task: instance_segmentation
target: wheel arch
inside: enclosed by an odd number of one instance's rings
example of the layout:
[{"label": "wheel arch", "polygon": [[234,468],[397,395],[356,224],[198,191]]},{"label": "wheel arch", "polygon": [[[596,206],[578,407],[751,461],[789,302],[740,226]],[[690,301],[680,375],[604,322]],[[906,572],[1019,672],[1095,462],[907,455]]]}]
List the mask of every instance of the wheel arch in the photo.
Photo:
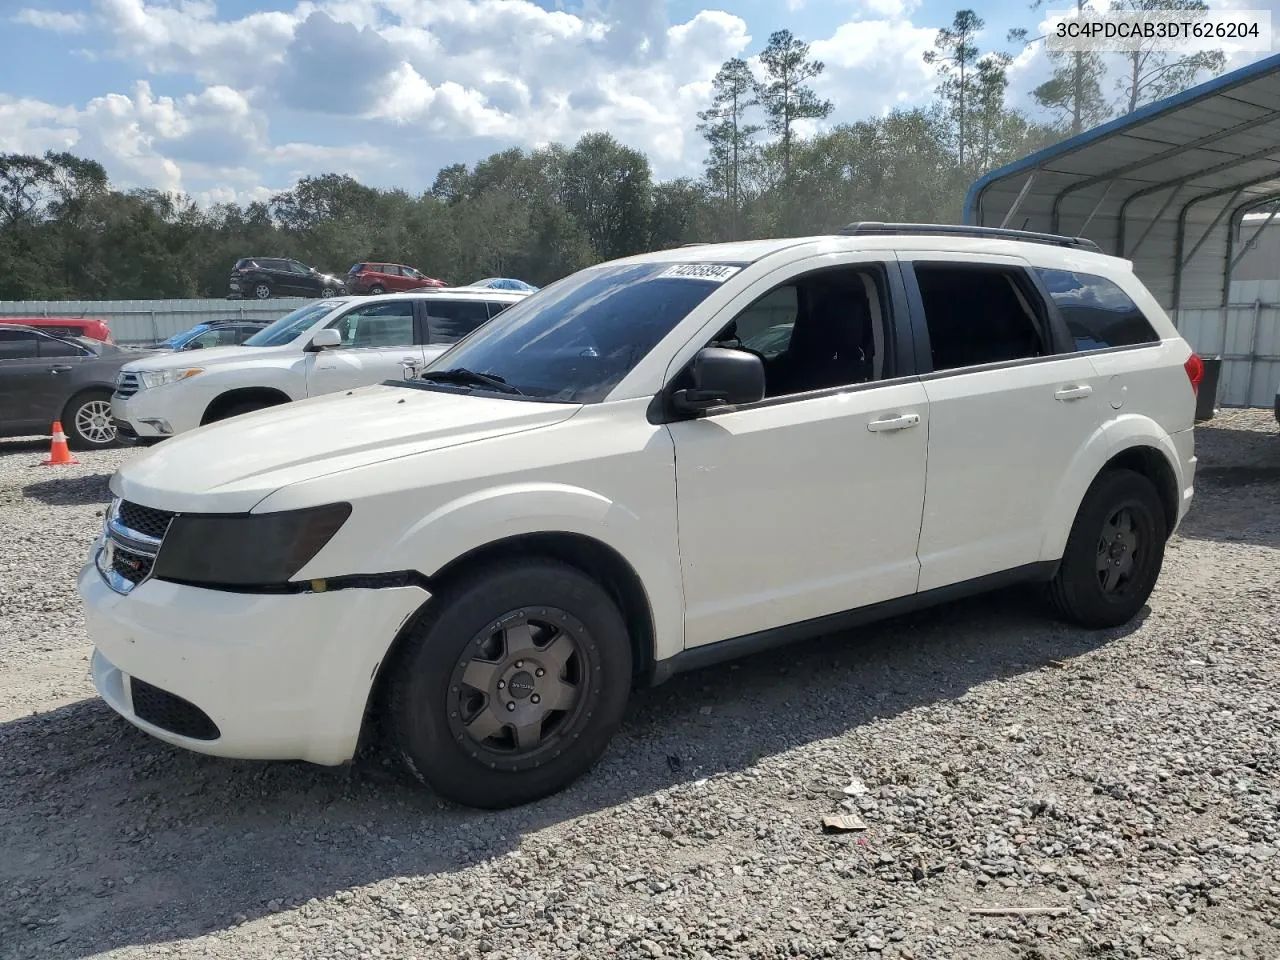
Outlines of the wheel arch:
[{"label": "wheel arch", "polygon": [[1167,530],[1172,531],[1178,523],[1181,483],[1176,450],[1168,436],[1152,422],[1142,417],[1131,417],[1126,420],[1113,421],[1097,431],[1079,453],[1066,472],[1048,514],[1040,560],[1054,562],[1061,558],[1079,507],[1089,489],[1101,474],[1111,470],[1128,469],[1147,477],[1156,487],[1165,516]]},{"label": "wheel arch", "polygon": [[262,401],[272,405],[290,402],[294,399],[280,388],[261,386],[228,389],[220,394],[210,402],[201,416],[200,426],[213,422],[217,414],[237,403]]}]

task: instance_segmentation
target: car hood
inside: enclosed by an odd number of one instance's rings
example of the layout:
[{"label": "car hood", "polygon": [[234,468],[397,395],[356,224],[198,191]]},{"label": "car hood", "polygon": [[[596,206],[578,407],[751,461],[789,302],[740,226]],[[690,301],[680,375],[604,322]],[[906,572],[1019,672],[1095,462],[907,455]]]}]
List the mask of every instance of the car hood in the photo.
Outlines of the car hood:
[{"label": "car hood", "polygon": [[159,443],[123,467],[110,480],[114,495],[151,507],[179,512],[244,513],[284,486],[385,461],[556,424],[574,416],[580,405],[511,400],[488,396],[464,395],[380,384],[345,393],[332,394],[266,409],[202,427]]},{"label": "car hood", "polygon": [[284,352],[295,353],[299,351],[287,345],[280,347],[248,347],[231,345],[184,351],[165,349],[143,358],[131,360],[123,369],[130,372],[215,366],[232,362],[240,362],[255,356],[263,356]]}]

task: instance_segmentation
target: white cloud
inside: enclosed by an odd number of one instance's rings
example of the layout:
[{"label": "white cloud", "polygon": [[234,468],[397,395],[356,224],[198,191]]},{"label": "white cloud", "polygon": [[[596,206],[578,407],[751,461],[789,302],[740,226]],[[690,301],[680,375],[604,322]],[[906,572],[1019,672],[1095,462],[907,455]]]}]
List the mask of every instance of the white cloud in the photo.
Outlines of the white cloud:
[{"label": "white cloud", "polygon": [[11,18],[13,22],[57,33],[70,34],[83,32],[88,24],[84,14],[29,8],[24,8]]}]

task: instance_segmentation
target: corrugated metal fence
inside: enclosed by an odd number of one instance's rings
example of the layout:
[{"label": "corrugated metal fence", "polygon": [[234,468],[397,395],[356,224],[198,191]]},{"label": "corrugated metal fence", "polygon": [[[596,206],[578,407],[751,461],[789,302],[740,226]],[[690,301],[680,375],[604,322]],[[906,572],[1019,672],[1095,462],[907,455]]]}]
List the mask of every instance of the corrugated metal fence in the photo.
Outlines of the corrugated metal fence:
[{"label": "corrugated metal fence", "polygon": [[1272,407],[1280,384],[1280,281],[1236,281],[1231,284],[1231,305],[1225,309],[1188,309],[1179,311],[1176,320],[1181,333],[1201,356],[1223,358],[1216,399],[1219,406]]},{"label": "corrugated metal fence", "polygon": [[[1220,406],[1272,406],[1280,383],[1280,280],[1274,281],[1236,281],[1231,284],[1232,306],[1226,309],[1181,310],[1176,320],[1183,335],[1202,356],[1223,358],[1217,401]],[[116,340],[123,344],[155,343],[204,321],[237,318],[273,320],[309,301],[297,297],[259,301],[236,301],[223,299],[103,301],[0,301],[0,316],[92,317],[106,320]]]},{"label": "corrugated metal fence", "polygon": [[155,343],[206,321],[243,318],[272,321],[310,301],[300,298],[280,298],[261,301],[241,301],[222,299],[135,300],[119,301],[0,301],[0,316],[83,318],[106,320],[115,340],[121,344],[136,345]]}]

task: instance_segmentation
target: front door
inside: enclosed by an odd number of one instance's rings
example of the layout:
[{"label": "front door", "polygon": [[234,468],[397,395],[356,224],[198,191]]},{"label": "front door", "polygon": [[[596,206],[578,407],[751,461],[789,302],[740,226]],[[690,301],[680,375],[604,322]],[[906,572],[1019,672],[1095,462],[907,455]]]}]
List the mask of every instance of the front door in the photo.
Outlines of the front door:
[{"label": "front door", "polygon": [[1100,425],[1105,401],[1089,357],[1072,352],[1025,263],[1015,257],[985,257],[983,262],[947,254],[903,252],[904,272],[919,318],[920,353],[931,360],[933,371],[921,370],[931,409],[925,507],[919,547],[922,591],[1021,567],[1040,560],[1050,503],[1074,459]]},{"label": "front door", "polygon": [[929,409],[923,385],[909,376],[897,377],[899,358],[892,346],[895,314],[906,312],[895,262],[869,261],[804,272],[802,267],[746,292],[727,315],[736,317],[712,342],[732,346],[782,337],[766,361],[766,400],[732,411],[669,424],[675,447],[680,551],[686,601],[686,646],[696,646],[819,617],[915,593],[919,568],[916,552],[924,495]]},{"label": "front door", "polygon": [[410,299],[356,306],[325,325],[339,329],[343,345],[307,355],[307,393],[312,396],[375,384],[388,379],[400,379],[403,375],[405,360],[421,365],[424,361],[423,347],[415,342],[414,304]]}]

